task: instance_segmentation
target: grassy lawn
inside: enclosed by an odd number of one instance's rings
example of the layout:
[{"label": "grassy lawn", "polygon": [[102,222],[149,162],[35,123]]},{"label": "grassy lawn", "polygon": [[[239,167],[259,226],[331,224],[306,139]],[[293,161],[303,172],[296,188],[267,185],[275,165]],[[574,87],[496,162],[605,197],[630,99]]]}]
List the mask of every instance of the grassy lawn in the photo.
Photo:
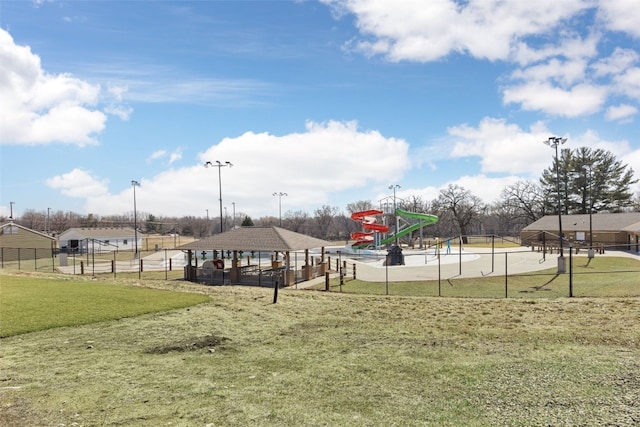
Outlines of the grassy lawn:
[{"label": "grassy lawn", "polygon": [[[0,426],[42,425],[213,426],[253,425],[272,426],[425,426],[636,425],[640,418],[640,298],[506,299],[395,297],[284,290],[274,306],[270,289],[226,286],[206,287],[178,282],[154,281],[145,285],[160,289],[208,293],[209,302],[185,308],[6,337],[0,340]],[[30,298],[47,300],[49,293],[33,293]],[[101,282],[95,286],[111,289],[120,287]],[[10,320],[2,311],[2,322]],[[0,276],[4,290],[6,276]]]},{"label": "grassy lawn", "polygon": [[[338,279],[331,279],[330,286],[332,291],[381,295],[420,296],[435,296],[489,298],[502,298],[506,295],[510,298],[556,298],[569,296],[569,283],[571,279],[573,296],[612,297],[640,297],[640,261],[631,258],[615,257],[597,257],[591,260],[582,257],[574,259],[573,276],[568,273],[557,275],[556,268],[518,275],[508,276],[505,283],[505,275],[487,275],[487,277],[442,279],[439,284],[437,280],[395,282],[370,282],[359,280],[346,280],[341,288]],[[314,289],[324,289],[325,284],[315,285]]]},{"label": "grassy lawn", "polygon": [[186,307],[207,301],[209,297],[201,294],[177,292],[130,286],[116,286],[107,281],[101,281],[61,276],[39,277],[26,274],[18,275],[0,275],[0,337],[4,337],[51,328],[97,322]]}]

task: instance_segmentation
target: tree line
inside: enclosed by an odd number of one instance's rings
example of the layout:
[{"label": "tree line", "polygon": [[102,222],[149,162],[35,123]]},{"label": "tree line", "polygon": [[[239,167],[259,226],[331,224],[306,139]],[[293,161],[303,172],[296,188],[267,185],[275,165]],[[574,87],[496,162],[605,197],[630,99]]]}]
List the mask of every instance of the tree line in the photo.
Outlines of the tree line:
[{"label": "tree line", "polygon": [[[539,180],[522,180],[504,188],[496,201],[487,204],[463,187],[452,184],[441,190],[437,198],[428,201],[417,195],[396,199],[396,207],[408,211],[426,213],[438,216],[439,222],[425,229],[426,236],[450,237],[454,236],[487,235],[516,236],[523,227],[546,215],[557,214],[559,208],[563,215],[584,213],[640,211],[640,194],[633,194],[630,187],[638,182],[631,168],[621,162],[611,153],[605,150],[582,147],[576,149],[562,149],[552,165],[543,171]],[[337,206],[324,205],[309,213],[302,211],[288,211],[282,215],[282,228],[328,240],[349,240],[351,232],[360,230],[361,225],[351,219],[351,214],[363,210],[385,208],[366,199],[349,203],[344,211]],[[103,216],[93,214],[83,215],[65,211],[45,212],[28,209],[15,222],[31,229],[55,235],[73,227],[89,228],[134,226],[134,212],[121,215]],[[137,224],[141,232],[152,234],[176,234],[201,238],[220,232],[220,217],[206,218],[193,216],[175,217],[157,216],[150,213],[137,212]],[[226,216],[222,218],[224,231],[237,226],[278,226],[281,220],[271,215],[254,219],[240,212],[233,218]]]}]

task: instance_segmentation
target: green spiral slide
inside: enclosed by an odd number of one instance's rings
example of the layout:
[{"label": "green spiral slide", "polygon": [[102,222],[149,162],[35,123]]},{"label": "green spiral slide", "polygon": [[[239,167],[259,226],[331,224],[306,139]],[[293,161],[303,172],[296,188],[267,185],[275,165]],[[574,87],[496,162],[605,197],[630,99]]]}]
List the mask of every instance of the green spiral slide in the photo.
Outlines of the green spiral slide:
[{"label": "green spiral slide", "polygon": [[396,209],[396,215],[408,218],[417,219],[418,222],[402,229],[396,234],[391,235],[380,242],[381,246],[395,241],[396,237],[399,238],[408,234],[420,228],[421,226],[434,224],[438,222],[438,217],[434,215],[405,211],[400,209]]}]

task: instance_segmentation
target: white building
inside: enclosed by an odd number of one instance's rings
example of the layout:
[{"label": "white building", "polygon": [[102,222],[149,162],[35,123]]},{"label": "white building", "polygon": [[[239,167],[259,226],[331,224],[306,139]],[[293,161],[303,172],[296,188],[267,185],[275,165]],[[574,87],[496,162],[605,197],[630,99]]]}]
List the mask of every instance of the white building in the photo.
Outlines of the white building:
[{"label": "white building", "polygon": [[[133,228],[126,227],[122,228],[71,228],[60,234],[58,238],[60,251],[72,253],[94,253],[120,251],[135,251],[136,247],[136,234]],[[140,251],[143,234],[139,232],[137,234],[137,247]]]}]

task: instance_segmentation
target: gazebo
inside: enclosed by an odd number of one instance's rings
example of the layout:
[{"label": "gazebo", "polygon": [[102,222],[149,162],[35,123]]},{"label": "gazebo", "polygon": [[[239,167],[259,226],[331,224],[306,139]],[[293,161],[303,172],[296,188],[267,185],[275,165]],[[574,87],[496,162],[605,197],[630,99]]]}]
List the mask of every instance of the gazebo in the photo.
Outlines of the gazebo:
[{"label": "gazebo", "polygon": [[[331,244],[327,241],[277,227],[241,227],[182,245],[176,248],[187,251],[188,262],[185,268],[185,280],[193,281],[212,282],[217,277],[224,281],[225,275],[229,284],[261,284],[265,278],[278,280],[280,285],[289,287],[294,280],[296,272],[291,269],[291,252],[304,251],[304,263],[301,270],[302,280],[308,280],[325,274],[327,267],[325,260],[325,247]],[[241,253],[254,253],[269,252],[274,254],[269,265],[265,269],[260,262],[254,266],[249,262],[243,267]],[[214,253],[213,260],[204,261],[200,268],[197,264],[197,253],[210,251]],[[309,250],[320,248],[320,259],[315,266],[310,258]],[[225,269],[224,255],[225,251],[231,261],[231,266]],[[283,253],[283,259],[279,260],[279,253]]]}]

